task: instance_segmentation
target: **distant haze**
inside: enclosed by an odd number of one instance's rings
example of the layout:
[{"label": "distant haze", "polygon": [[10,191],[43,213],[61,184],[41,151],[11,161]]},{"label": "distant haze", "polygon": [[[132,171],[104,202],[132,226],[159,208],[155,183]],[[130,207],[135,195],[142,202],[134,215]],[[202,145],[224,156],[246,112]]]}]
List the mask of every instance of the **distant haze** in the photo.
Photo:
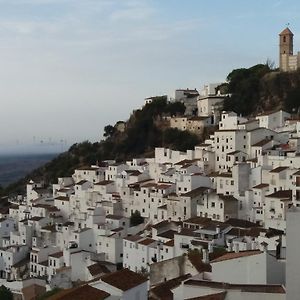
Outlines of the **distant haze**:
[{"label": "distant haze", "polygon": [[201,88],[205,83],[222,81],[232,69],[266,62],[268,58],[278,63],[278,34],[288,23],[295,36],[295,50],[300,50],[300,1],[257,0],[247,1],[230,0],[226,1],[174,0],[0,0],[0,97],[1,101],[0,120],[1,127],[0,140],[0,153],[13,151],[17,152],[28,151],[55,152],[67,149],[71,144],[85,140],[96,141],[101,140],[104,126],[127,118],[132,110],[141,106],[145,97],[163,94],[172,94],[176,88]]}]

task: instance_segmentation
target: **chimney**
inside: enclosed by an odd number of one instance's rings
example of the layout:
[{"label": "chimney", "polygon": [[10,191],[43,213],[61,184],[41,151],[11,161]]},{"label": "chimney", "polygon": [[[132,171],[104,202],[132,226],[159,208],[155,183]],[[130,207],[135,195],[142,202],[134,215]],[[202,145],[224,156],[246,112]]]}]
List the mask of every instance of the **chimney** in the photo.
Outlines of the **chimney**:
[{"label": "chimney", "polygon": [[235,253],[239,253],[239,244],[238,243],[234,243],[233,245],[233,249]]},{"label": "chimney", "polygon": [[257,248],[257,243],[254,239],[251,243],[251,248],[252,250],[256,250]]},{"label": "chimney", "polygon": [[209,262],[209,256],[208,249],[202,248],[202,252],[203,256],[202,259],[203,263],[208,264]]},{"label": "chimney", "polygon": [[263,249],[263,252],[267,252],[268,248],[268,243],[264,242],[262,242],[261,245]]},{"label": "chimney", "polygon": [[233,241],[229,241],[228,240],[227,245],[228,252],[232,252],[233,251],[232,242]]},{"label": "chimney", "polygon": [[220,225],[217,225],[216,228],[216,233],[218,236],[218,240],[220,238],[221,228],[220,230]]},{"label": "chimney", "polygon": [[208,243],[208,251],[209,253],[213,253],[213,244],[212,243]]},{"label": "chimney", "polygon": [[181,233],[182,229],[181,225],[178,225],[177,230],[178,233]]}]

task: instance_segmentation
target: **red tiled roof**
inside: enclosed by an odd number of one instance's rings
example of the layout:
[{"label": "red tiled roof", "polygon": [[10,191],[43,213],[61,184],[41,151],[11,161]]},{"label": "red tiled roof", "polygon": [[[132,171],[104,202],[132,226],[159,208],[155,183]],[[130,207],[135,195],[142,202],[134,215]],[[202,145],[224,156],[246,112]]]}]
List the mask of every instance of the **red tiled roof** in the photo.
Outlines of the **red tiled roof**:
[{"label": "red tiled roof", "polygon": [[65,196],[59,196],[54,199],[56,200],[64,201],[68,201],[71,199],[69,197]]},{"label": "red tiled roof", "polygon": [[279,190],[281,191],[277,191],[271,194],[266,196],[267,197],[275,198],[284,199],[291,199],[292,195],[292,191],[290,190]]},{"label": "red tiled roof", "polygon": [[153,243],[154,242],[156,241],[150,238],[147,238],[143,240],[138,242],[138,244],[146,245],[146,246]]},{"label": "red tiled roof", "polygon": [[91,275],[94,276],[95,276],[105,273],[105,274],[110,273],[109,269],[106,266],[99,263],[95,263],[95,264],[88,266],[88,269]]},{"label": "red tiled roof", "polygon": [[181,282],[187,279],[192,276],[189,274],[185,274],[187,275],[180,276],[164,282],[159,284],[155,286],[151,289],[149,294],[153,296],[153,299],[159,299],[168,300],[172,300],[173,298],[173,294],[171,290],[175,288],[181,284]]},{"label": "red tiled roof", "polygon": [[269,185],[269,184],[262,183],[257,185],[253,187],[251,188],[253,189],[262,189],[270,186]]},{"label": "red tiled roof", "polygon": [[61,251],[59,252],[57,252],[49,255],[49,257],[59,258],[63,256],[63,252]]},{"label": "red tiled roof", "polygon": [[174,245],[174,239],[172,239],[170,240],[163,244],[166,246],[173,247]]},{"label": "red tiled roof", "polygon": [[114,182],[115,181],[106,180],[102,180],[104,181],[101,181],[97,183],[95,183],[95,185],[99,185],[102,186],[110,184]]},{"label": "red tiled roof", "polygon": [[293,35],[293,33],[291,31],[287,26],[279,35]]},{"label": "red tiled roof", "polygon": [[284,170],[288,169],[288,167],[284,166],[280,167],[278,167],[270,171],[270,173],[279,173]]},{"label": "red tiled roof", "polygon": [[80,300],[84,299],[93,300],[102,300],[107,299],[110,295],[110,294],[106,292],[88,285],[84,285],[79,287],[62,291],[57,294],[52,296],[47,300]]},{"label": "red tiled roof", "polygon": [[285,290],[283,286],[282,285],[274,284],[265,285],[261,284],[233,284],[221,282],[208,281],[202,280],[196,280],[190,279],[184,282],[185,285],[198,286],[213,288],[217,289],[230,290],[240,290],[241,292],[256,293],[274,293],[285,294]]},{"label": "red tiled roof", "polygon": [[105,275],[101,277],[101,281],[105,282],[110,285],[115,287],[123,291],[126,291],[146,282],[148,279],[145,277],[126,268],[116,272],[109,274]]},{"label": "red tiled roof", "polygon": [[226,291],[224,292],[216,293],[208,295],[200,296],[192,298],[185,299],[188,300],[223,300],[227,299],[225,298],[227,293]]},{"label": "red tiled roof", "polygon": [[258,250],[246,250],[248,251],[232,252],[227,253],[212,261],[211,263],[221,262],[222,261],[234,259],[244,257],[256,255],[263,253],[262,251]]}]

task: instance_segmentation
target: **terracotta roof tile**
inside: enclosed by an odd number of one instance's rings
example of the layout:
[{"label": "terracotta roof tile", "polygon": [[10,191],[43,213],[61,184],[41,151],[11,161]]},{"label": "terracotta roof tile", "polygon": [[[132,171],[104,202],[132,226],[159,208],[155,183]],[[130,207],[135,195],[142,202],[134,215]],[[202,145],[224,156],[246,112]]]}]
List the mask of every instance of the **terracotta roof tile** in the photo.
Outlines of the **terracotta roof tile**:
[{"label": "terracotta roof tile", "polygon": [[208,295],[201,296],[192,298],[185,299],[188,300],[225,300],[226,298],[227,291],[226,293],[226,291],[224,292],[216,293]]},{"label": "terracotta roof tile", "polygon": [[293,35],[293,33],[291,31],[287,26],[279,35]]},{"label": "terracotta roof tile", "polygon": [[253,189],[262,189],[270,186],[269,185],[269,184],[262,183],[257,185],[253,187],[251,188]]},{"label": "terracotta roof tile", "polygon": [[290,167],[283,166],[282,167],[278,167],[270,171],[270,173],[279,173],[283,171],[284,170],[288,169]]},{"label": "terracotta roof tile", "polygon": [[267,197],[273,198],[286,199],[291,199],[292,195],[292,191],[290,190],[279,190],[281,191],[277,191],[271,194],[266,196]]},{"label": "terracotta roof tile", "polygon": [[180,276],[164,282],[153,287],[150,291],[150,295],[155,299],[172,300],[173,298],[173,294],[171,290],[177,287],[181,284],[181,282],[191,277],[191,275],[189,274],[185,274],[187,275]]},{"label": "terracotta roof tile", "polygon": [[95,264],[88,266],[88,269],[91,275],[94,276],[95,276],[105,273],[105,274],[110,273],[109,269],[104,265],[100,263],[95,263]]},{"label": "terracotta roof tile", "polygon": [[147,238],[143,240],[138,242],[138,244],[145,245],[146,245],[146,246],[151,244],[155,242],[156,241],[150,238]]},{"label": "terracotta roof tile", "polygon": [[201,280],[196,280],[190,279],[184,282],[185,285],[197,286],[213,288],[217,289],[230,290],[240,290],[241,292],[254,293],[274,293],[285,294],[285,290],[283,286],[281,285],[276,284],[272,285],[271,284],[267,285],[259,284],[231,284],[222,282],[218,282]]},{"label": "terracotta roof tile", "polygon": [[110,295],[110,294],[106,292],[88,285],[84,285],[79,287],[62,291],[55,295],[49,298],[48,300],[80,300],[84,299],[93,300],[102,300],[107,299]]},{"label": "terracotta roof tile", "polygon": [[211,263],[215,263],[228,260],[244,257],[256,255],[263,253],[262,251],[258,250],[246,250],[248,251],[233,252],[229,252],[212,261]]},{"label": "terracotta roof tile", "polygon": [[148,279],[145,277],[126,268],[116,272],[109,274],[105,275],[101,277],[101,281],[105,282],[110,285],[115,287],[123,291],[126,291],[146,282]]}]

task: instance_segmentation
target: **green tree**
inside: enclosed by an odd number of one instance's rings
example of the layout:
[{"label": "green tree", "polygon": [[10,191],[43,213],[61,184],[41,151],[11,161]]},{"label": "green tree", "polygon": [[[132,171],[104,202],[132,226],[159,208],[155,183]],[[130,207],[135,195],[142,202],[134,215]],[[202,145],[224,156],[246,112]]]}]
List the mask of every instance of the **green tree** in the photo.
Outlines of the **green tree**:
[{"label": "green tree", "polygon": [[239,114],[248,115],[254,112],[257,107],[257,104],[260,98],[261,88],[261,79],[268,73],[272,71],[268,65],[264,64],[259,64],[247,69],[245,68],[237,69],[233,70],[227,77],[228,84],[227,89],[231,96],[225,99],[224,104],[224,109],[227,110],[234,111]]},{"label": "green tree", "polygon": [[3,285],[0,288],[0,299],[7,300],[13,300],[13,295],[11,291]]},{"label": "green tree", "polygon": [[195,146],[199,143],[199,139],[197,135],[194,134],[187,131],[183,131],[179,130],[176,128],[169,128],[164,131],[163,136],[164,145],[165,147],[169,147],[175,150],[184,151],[188,149],[194,149]]},{"label": "green tree", "polygon": [[135,210],[134,214],[133,212],[130,218],[130,224],[131,226],[135,226],[143,223],[144,222],[144,218],[143,218],[138,210]]},{"label": "green tree", "polygon": [[170,114],[172,116],[179,115],[183,115],[186,109],[185,105],[181,102],[177,101],[175,102],[171,102],[167,105],[166,110],[166,112]]},{"label": "green tree", "polygon": [[115,127],[111,125],[108,125],[104,127],[104,132],[103,136],[106,137],[110,137],[114,134],[115,130]]}]

